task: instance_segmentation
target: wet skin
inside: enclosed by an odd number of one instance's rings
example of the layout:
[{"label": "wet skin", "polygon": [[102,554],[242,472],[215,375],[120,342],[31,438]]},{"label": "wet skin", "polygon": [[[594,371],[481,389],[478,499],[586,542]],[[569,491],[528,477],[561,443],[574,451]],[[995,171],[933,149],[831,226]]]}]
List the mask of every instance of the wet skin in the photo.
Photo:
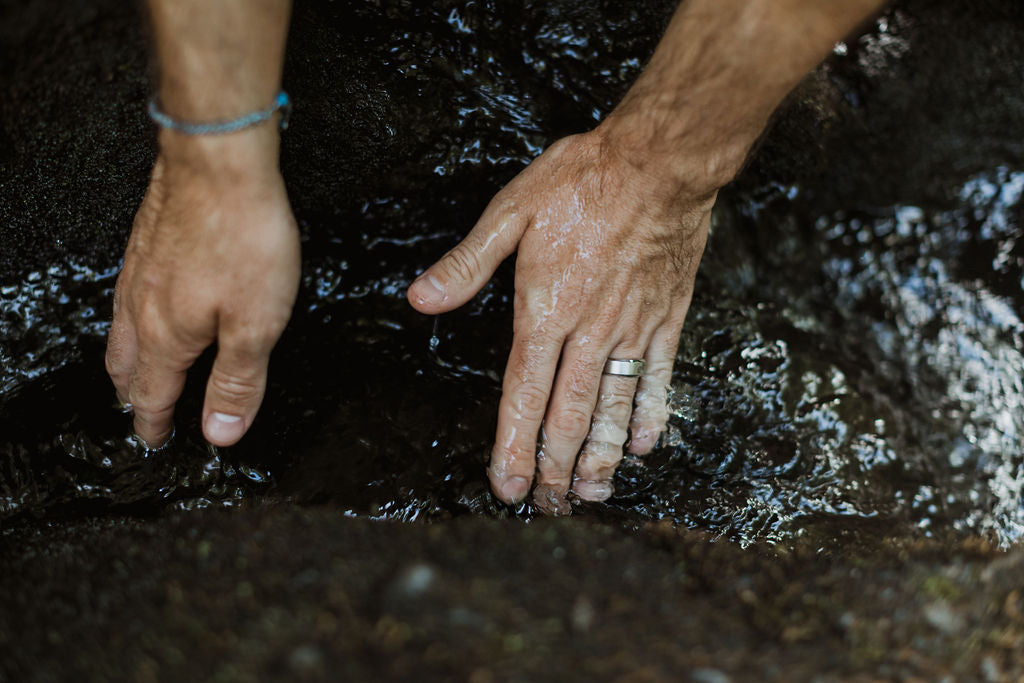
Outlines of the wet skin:
[{"label": "wet skin", "polygon": [[[489,474],[496,495],[507,503],[523,500],[533,485],[536,504],[550,513],[569,512],[569,490],[584,500],[603,500],[612,494],[611,480],[631,431],[630,452],[649,452],[665,426],[667,386],[717,190],[734,176],[778,102],[847,32],[882,4],[874,0],[854,0],[838,5],[818,0],[689,0],[681,5],[648,67],[621,104],[598,129],[554,144],[495,197],[469,236],[412,284],[408,299],[420,312],[437,314],[463,305],[485,284],[504,257],[517,253],[513,348],[507,365]],[[163,130],[160,158],[133,229],[118,285],[106,363],[120,398],[134,408],[136,433],[149,446],[160,446],[172,435],[173,411],[189,366],[214,340],[219,345],[203,408],[203,434],[214,445],[237,443],[252,423],[263,397],[269,355],[291,312],[299,277],[298,236],[277,167],[278,134],[267,124],[218,138],[191,138]],[[169,115],[192,121],[219,120],[264,107],[278,87],[288,9],[286,0],[205,2],[150,0],[162,76],[160,99]],[[608,358],[645,358],[648,372],[641,380],[601,375]],[[224,33],[243,22],[250,31]]]},{"label": "wet skin", "polygon": [[[513,348],[506,368],[495,442],[489,474],[496,491],[507,501],[523,500],[535,480],[534,501],[547,512],[569,512],[568,490],[585,500],[604,500],[612,494],[611,481],[631,429],[630,451],[640,454],[648,452],[665,426],[667,386],[706,235],[713,198],[667,203],[659,200],[640,174],[609,149],[601,131],[564,139],[546,151],[494,198],[468,237],[412,285],[408,298],[419,311],[438,314],[461,305],[481,288],[508,254],[517,253]],[[636,378],[601,375],[608,358],[644,358],[648,369],[639,384]]]},{"label": "wet skin", "polygon": [[[299,235],[276,164],[263,163],[258,159],[277,150],[259,138],[268,132],[253,130],[228,140],[201,141],[206,148],[191,161],[163,155],[157,160],[148,191],[137,214],[114,295],[114,319],[108,343],[107,368],[121,401],[132,405],[136,433],[150,445],[164,444],[171,435],[174,406],[184,386],[187,370],[208,345],[217,340],[219,350],[208,381],[203,417],[204,434],[214,445],[235,443],[251,425],[263,397],[270,352],[288,321],[298,289],[300,272]],[[229,261],[245,267],[224,267]]]}]

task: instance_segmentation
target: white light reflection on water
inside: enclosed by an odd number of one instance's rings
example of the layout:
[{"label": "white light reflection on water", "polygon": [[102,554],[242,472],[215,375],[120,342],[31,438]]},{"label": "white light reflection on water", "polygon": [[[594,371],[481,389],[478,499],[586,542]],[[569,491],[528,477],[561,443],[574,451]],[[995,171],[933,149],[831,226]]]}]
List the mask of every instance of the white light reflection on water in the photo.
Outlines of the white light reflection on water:
[{"label": "white light reflection on water", "polygon": [[[735,217],[723,212],[720,235],[710,246],[704,269],[708,299],[696,299],[684,332],[669,429],[662,452],[647,459],[642,469],[626,469],[622,494],[636,512],[708,531],[746,545],[758,541],[789,543],[803,535],[817,543],[860,528],[884,535],[913,532],[929,538],[978,533],[1004,545],[1024,542],[1024,288],[1017,285],[1024,263],[1017,244],[1024,231],[1020,222],[1024,175],[1001,169],[976,176],[964,185],[953,208],[902,206],[821,216],[806,232],[781,193],[739,208],[752,223],[731,224]],[[736,240],[736,230],[778,225],[794,222],[770,241]]]},{"label": "white light reflection on water", "polygon": [[[882,306],[883,314],[872,326],[872,334],[885,358],[911,380],[917,415],[924,418],[915,435],[927,458],[956,472],[942,488],[923,485],[915,499],[924,529],[933,525],[933,515],[974,501],[982,505],[952,520],[953,529],[993,535],[1002,545],[1024,541],[1024,380],[1024,348],[1021,344],[1024,327],[1012,300],[990,290],[986,269],[996,273],[1014,265],[1012,251],[1022,232],[1015,216],[1024,190],[1024,174],[1001,171],[972,178],[959,193],[964,207],[929,214],[917,207],[895,207],[896,234],[886,238],[886,250],[866,250],[857,257],[834,257],[825,262],[825,271],[839,284],[839,308],[858,311],[873,301]],[[972,240],[991,243],[995,256],[990,264],[972,263],[967,246]],[[965,278],[957,270],[982,271],[978,277]],[[917,253],[907,254],[914,242]]]},{"label": "white light reflection on water", "polygon": [[119,265],[100,270],[70,261],[49,267],[46,271],[32,271],[19,281],[0,285],[0,399],[23,383],[36,379],[77,359],[76,347],[87,338],[98,339],[105,337],[110,325],[109,305]]}]

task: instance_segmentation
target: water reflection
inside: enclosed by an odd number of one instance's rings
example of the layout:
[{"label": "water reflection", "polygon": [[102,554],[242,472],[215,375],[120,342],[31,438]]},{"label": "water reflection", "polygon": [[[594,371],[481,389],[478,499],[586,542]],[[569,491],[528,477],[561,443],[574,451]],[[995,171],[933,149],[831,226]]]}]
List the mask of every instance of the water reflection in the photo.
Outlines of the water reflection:
[{"label": "water reflection", "polygon": [[[674,416],[661,448],[645,459],[627,458],[616,480],[617,495],[605,505],[580,505],[579,512],[619,519],[629,525],[660,518],[740,541],[829,543],[870,534],[951,535],[980,532],[1006,544],[1024,540],[1024,448],[1024,359],[1022,355],[1020,213],[1024,174],[998,170],[967,181],[954,208],[899,207],[816,217],[799,215],[800,193],[778,186],[722,205],[680,350],[671,408]],[[510,277],[505,271],[465,311],[437,320],[423,320],[404,307],[403,290],[415,273],[410,252],[435,250],[449,232],[402,238],[364,235],[359,245],[325,245],[307,265],[300,309],[275,363],[280,370],[256,436],[241,448],[218,452],[197,439],[201,387],[186,393],[179,432],[170,449],[147,458],[129,437],[126,417],[96,399],[109,393],[100,363],[112,274],[68,265],[5,287],[0,332],[6,359],[0,396],[6,420],[0,450],[1,515],[75,514],[83,509],[189,507],[286,497],[308,502],[331,502],[354,514],[408,520],[467,514],[533,514],[528,506],[512,511],[491,499],[483,474],[508,340]]]},{"label": "water reflection", "polygon": [[105,335],[109,325],[110,300],[117,268],[97,271],[74,262],[50,266],[49,270],[29,272],[20,282],[4,283],[0,288],[0,400],[24,382],[35,380],[71,362],[82,360],[76,349],[82,339]]},{"label": "water reflection", "polygon": [[[490,3],[449,3],[441,13],[429,3],[297,3],[295,22],[324,58],[324,73],[307,71],[307,128],[317,145],[285,143],[283,161],[305,237],[303,285],[294,319],[273,357],[268,397],[252,434],[236,448],[212,451],[199,436],[203,359],[178,408],[177,436],[168,449],[148,457],[131,438],[128,418],[118,411],[101,362],[116,267],[89,268],[71,261],[0,285],[0,524],[28,518],[289,500],[337,506],[352,515],[400,519],[443,519],[455,515],[530,516],[529,505],[510,510],[490,497],[484,473],[511,330],[511,270],[507,266],[464,310],[429,321],[413,313],[403,299],[409,281],[467,230],[495,190],[559,135],[584,130],[608,112],[638,71],[673,3],[626,4],[554,6],[529,2],[496,10]],[[723,198],[678,357],[669,433],[655,454],[623,463],[612,500],[577,510],[634,526],[658,518],[738,541],[825,545],[882,535],[945,536],[979,532],[1004,543],[1024,541],[1024,405],[1021,312],[1024,308],[1024,241],[1021,234],[1024,173],[996,168],[968,179],[950,205],[851,206],[841,213],[820,210],[798,187],[771,184]],[[898,13],[848,52],[866,74],[886,73],[906,48]],[[352,189],[331,184],[334,156],[355,159],[362,173],[382,180]],[[337,113],[324,94],[365,103],[345,125],[322,125]],[[301,143],[304,119],[298,110],[290,133]],[[358,66],[366,82],[336,77]]]},{"label": "water reflection", "polygon": [[[791,198],[778,193],[776,210],[746,206],[744,222],[719,224],[704,274],[715,299],[698,301],[684,336],[685,386],[678,389],[671,450],[651,459],[658,485],[642,484],[653,476],[642,471],[627,479],[633,504],[656,516],[667,517],[745,541],[764,538],[777,541],[807,533],[826,534],[845,519],[891,518],[890,532],[914,527],[924,535],[969,531],[989,535],[1006,544],[1022,540],[1024,470],[1022,466],[1022,325],[1017,313],[1021,303],[1020,205],[1024,174],[1000,170],[971,179],[960,194],[960,206],[942,211],[902,206],[869,214],[825,216],[813,221],[790,215],[772,254],[760,250],[763,241],[744,253],[730,230],[765,230]],[[786,274],[771,271],[791,263]]]}]

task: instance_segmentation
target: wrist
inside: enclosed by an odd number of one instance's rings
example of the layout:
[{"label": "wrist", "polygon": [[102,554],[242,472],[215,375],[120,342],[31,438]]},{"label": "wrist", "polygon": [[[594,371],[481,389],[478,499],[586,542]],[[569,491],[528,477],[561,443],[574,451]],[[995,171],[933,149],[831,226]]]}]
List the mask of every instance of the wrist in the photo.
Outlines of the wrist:
[{"label": "wrist", "polygon": [[697,103],[680,105],[677,101],[660,101],[657,92],[647,93],[634,88],[619,106],[594,131],[607,152],[632,168],[655,187],[661,187],[663,192],[698,198],[712,196],[739,173],[751,148],[762,130],[763,124],[730,120],[727,115],[715,116],[709,108]]},{"label": "wrist", "polygon": [[279,160],[280,138],[276,121],[267,121],[260,125],[235,132],[221,135],[189,135],[168,129],[161,129],[158,136],[161,158],[168,167],[198,176],[214,178],[230,182],[279,174]]}]

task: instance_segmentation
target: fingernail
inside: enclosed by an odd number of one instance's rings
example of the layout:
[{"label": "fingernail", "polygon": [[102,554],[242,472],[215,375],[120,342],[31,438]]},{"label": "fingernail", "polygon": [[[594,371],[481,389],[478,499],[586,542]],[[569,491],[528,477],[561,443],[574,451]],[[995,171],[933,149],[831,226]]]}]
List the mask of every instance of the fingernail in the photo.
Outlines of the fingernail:
[{"label": "fingernail", "polygon": [[206,435],[209,440],[219,442],[232,442],[238,439],[242,436],[244,425],[240,416],[229,415],[221,413],[215,412],[209,415],[206,421],[205,428]]},{"label": "fingernail", "polygon": [[501,490],[505,499],[515,503],[517,503],[524,499],[528,491],[530,482],[522,476],[512,476],[503,485]]},{"label": "fingernail", "polygon": [[429,300],[438,303],[443,302],[447,297],[445,289],[441,282],[435,276],[428,274],[423,274],[414,283],[423,294],[420,298]]}]

